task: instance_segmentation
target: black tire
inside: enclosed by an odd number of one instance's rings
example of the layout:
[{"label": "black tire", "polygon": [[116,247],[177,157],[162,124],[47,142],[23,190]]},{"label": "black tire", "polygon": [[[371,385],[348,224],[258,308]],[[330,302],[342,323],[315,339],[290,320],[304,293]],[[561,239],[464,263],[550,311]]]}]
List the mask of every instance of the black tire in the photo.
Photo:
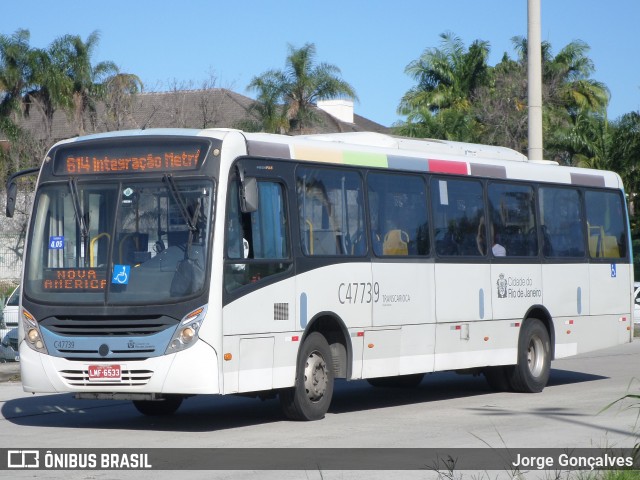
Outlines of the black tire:
[{"label": "black tire", "polygon": [[279,396],[282,409],[286,417],[292,420],[305,421],[323,419],[331,403],[334,386],[334,376],[333,365],[330,347],[323,335],[317,332],[313,332],[305,339],[298,356],[298,362],[294,387],[281,390]]},{"label": "black tire", "polygon": [[424,377],[423,373],[418,374],[412,374],[389,377],[383,377],[367,379],[368,383],[374,387],[391,388],[413,388],[418,386],[422,381]]},{"label": "black tire", "polygon": [[549,334],[543,323],[539,319],[531,318],[525,321],[520,332],[518,350],[518,361],[509,378],[509,383],[514,392],[537,393],[542,391],[547,384],[550,373],[551,354]]},{"label": "black tire", "polygon": [[166,416],[171,415],[177,411],[183,401],[183,397],[179,395],[166,395],[163,400],[134,400],[133,403],[136,409],[141,413],[148,416]]},{"label": "black tire", "polygon": [[482,371],[491,389],[498,392],[504,392],[511,391],[510,378],[514,366],[495,366],[491,367],[487,367]]}]

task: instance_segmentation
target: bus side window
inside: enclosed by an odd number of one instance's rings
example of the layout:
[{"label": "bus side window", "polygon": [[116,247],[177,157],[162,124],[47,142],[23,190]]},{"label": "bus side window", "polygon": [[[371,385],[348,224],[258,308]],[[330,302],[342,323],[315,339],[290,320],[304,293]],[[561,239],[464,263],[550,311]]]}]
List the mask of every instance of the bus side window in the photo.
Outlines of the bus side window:
[{"label": "bus side window", "polygon": [[358,173],[339,169],[321,169],[299,168],[297,172],[297,188],[301,245],[304,254],[309,256],[326,255],[338,255],[365,256],[367,248],[366,239],[362,180]]},{"label": "bus side window", "polygon": [[571,188],[541,187],[539,191],[539,201],[541,216],[541,223],[543,234],[543,253],[548,257],[582,258],[585,254],[585,244],[582,223],[583,217],[579,191]]},{"label": "bus side window", "polygon": [[[495,182],[488,185],[489,215],[494,234],[493,243],[503,246],[507,256],[538,256],[538,248],[534,193],[532,186]],[[493,256],[497,256],[495,251]]]},{"label": "bus side window", "polygon": [[627,256],[627,239],[624,220],[624,207],[620,196],[617,192],[599,191],[593,191],[587,190],[585,194],[586,215],[588,227],[588,240],[590,256],[594,258],[622,258]]},{"label": "bus side window", "polygon": [[225,239],[226,260],[225,265],[225,288],[230,292],[242,286],[260,281],[264,278],[286,271],[291,265],[287,214],[285,206],[284,189],[280,183],[267,181],[258,181],[259,206],[257,210],[251,213],[242,213],[240,209],[237,181],[230,184]]},{"label": "bus side window", "polygon": [[[432,176],[431,185],[431,198],[434,217],[435,241],[436,253],[441,256],[481,256],[486,255],[486,248],[480,244],[478,234],[483,228],[480,224],[484,214],[483,188],[480,182],[473,180],[443,179]],[[486,239],[486,233],[482,233]]]},{"label": "bus side window", "polygon": [[430,250],[428,222],[426,185],[424,180],[421,176],[400,174],[382,173],[370,173],[367,178],[370,211],[371,215],[371,231],[375,254],[388,256],[409,255],[428,255]]}]

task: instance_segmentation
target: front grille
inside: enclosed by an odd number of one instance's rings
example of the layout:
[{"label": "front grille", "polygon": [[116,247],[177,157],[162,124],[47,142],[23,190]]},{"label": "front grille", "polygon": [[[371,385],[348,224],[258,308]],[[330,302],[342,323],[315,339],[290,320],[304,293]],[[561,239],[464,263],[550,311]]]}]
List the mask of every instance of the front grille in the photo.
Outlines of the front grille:
[{"label": "front grille", "polygon": [[138,387],[146,385],[153,375],[153,371],[147,370],[121,370],[121,382],[99,381],[89,381],[89,377],[88,370],[63,370],[59,372],[68,385],[75,387],[93,387],[97,390],[102,390],[106,387],[121,387],[134,386]]},{"label": "front grille", "polygon": [[149,317],[81,317],[67,316],[69,317],[50,317],[42,321],[41,325],[57,335],[89,337],[96,336],[134,336],[138,337],[157,334],[168,328],[175,327],[178,321],[170,317],[165,316]]}]

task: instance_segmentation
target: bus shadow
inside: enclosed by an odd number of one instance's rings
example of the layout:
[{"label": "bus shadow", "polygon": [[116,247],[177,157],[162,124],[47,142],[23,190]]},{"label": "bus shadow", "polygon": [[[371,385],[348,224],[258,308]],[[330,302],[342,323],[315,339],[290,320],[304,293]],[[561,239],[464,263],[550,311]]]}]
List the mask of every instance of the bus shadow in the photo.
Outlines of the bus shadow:
[{"label": "bus shadow", "polygon": [[[238,396],[201,395],[186,399],[175,415],[163,417],[150,417],[140,414],[129,401],[103,401],[77,400],[70,393],[24,397],[6,401],[1,410],[2,416],[11,423],[22,426],[114,430],[112,429],[189,432],[209,432],[285,421],[277,398],[262,401],[257,399]],[[496,394],[488,386],[483,376],[460,375],[450,372],[441,372],[428,375],[417,388],[388,388],[372,387],[365,381],[337,381],[329,414],[344,414],[354,412],[492,394]],[[552,369],[548,386],[552,387],[601,380],[605,377],[585,373]]]},{"label": "bus shadow", "polygon": [[[417,388],[376,388],[369,386],[366,381],[348,383],[358,385],[347,392],[335,392],[330,413],[346,413],[364,410],[421,403],[435,402],[491,394],[502,394],[491,389],[487,383],[483,375],[463,375],[452,372],[438,372],[426,376]],[[606,377],[580,372],[552,369],[550,375],[548,387],[567,385],[602,380]]]},{"label": "bus shadow", "polygon": [[184,432],[208,432],[281,421],[283,417],[277,399],[263,401],[256,399],[233,396],[201,395],[187,398],[175,414],[167,416],[146,416],[138,412],[130,401],[77,400],[70,394],[53,394],[27,397],[6,401],[1,410],[2,415],[7,421],[20,426],[86,429],[167,431]]},{"label": "bus shadow", "polygon": [[607,379],[610,377],[586,373],[566,370],[552,369],[547,386],[554,386],[567,385]]}]

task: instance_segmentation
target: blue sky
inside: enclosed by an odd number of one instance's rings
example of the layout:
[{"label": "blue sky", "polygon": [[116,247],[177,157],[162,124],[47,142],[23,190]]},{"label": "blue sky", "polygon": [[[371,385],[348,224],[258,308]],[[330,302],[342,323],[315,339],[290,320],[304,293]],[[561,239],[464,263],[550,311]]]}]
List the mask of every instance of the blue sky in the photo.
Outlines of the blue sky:
[{"label": "blue sky", "polygon": [[[46,47],[56,38],[65,34],[79,34],[84,40],[95,29],[102,35],[93,60],[113,60],[123,72],[138,74],[148,90],[163,90],[172,84],[199,88],[214,75],[217,85],[250,96],[245,88],[252,78],[271,68],[283,68],[288,44],[299,47],[308,42],[316,44],[317,60],[339,66],[344,79],[353,85],[360,100],[355,106],[356,113],[388,126],[401,119],[395,112],[401,97],[414,83],[403,70],[427,48],[440,46],[439,33],[454,32],[467,46],[476,39],[487,40],[491,46],[490,64],[495,65],[506,51],[514,58],[511,37],[527,33],[527,0],[340,0],[217,1],[213,0],[110,0],[106,2],[84,2],[77,0],[35,0],[24,2],[4,0],[0,13],[0,34],[11,34],[21,27],[30,30],[32,47]],[[592,77],[605,83],[612,92],[608,118],[615,119],[624,113],[640,110],[640,0],[542,0],[542,39],[551,42],[554,54],[574,39],[584,40],[591,48],[589,54],[597,69]]]}]

